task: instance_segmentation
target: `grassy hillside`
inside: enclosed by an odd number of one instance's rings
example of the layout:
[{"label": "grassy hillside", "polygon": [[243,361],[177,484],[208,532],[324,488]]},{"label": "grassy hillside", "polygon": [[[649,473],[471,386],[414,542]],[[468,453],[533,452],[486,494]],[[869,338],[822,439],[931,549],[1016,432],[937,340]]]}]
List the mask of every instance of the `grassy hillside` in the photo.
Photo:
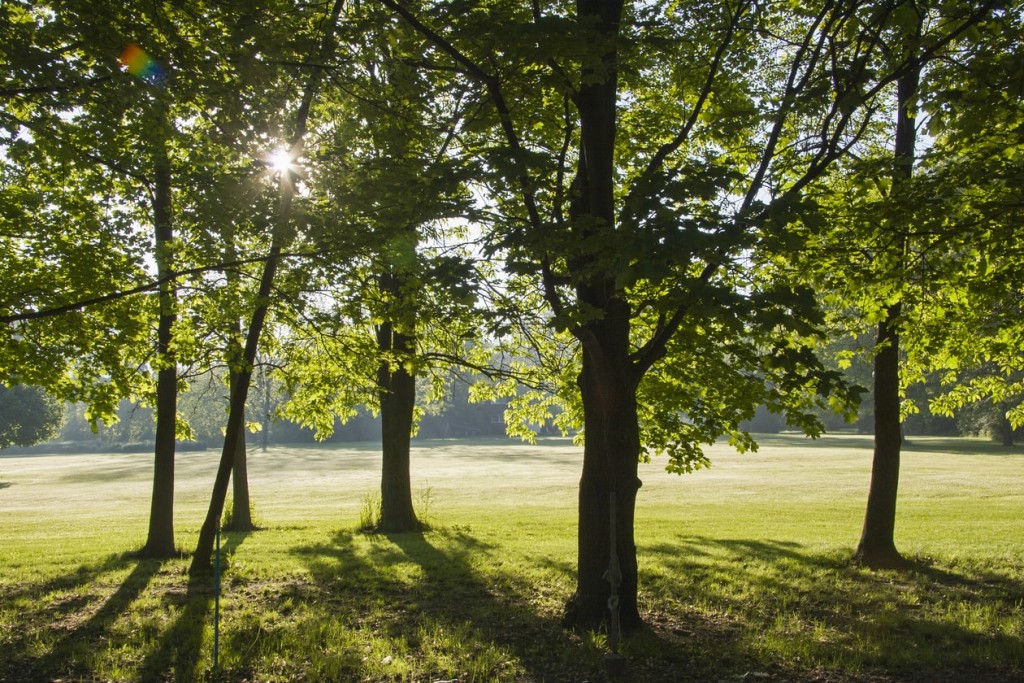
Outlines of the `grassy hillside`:
[{"label": "grassy hillside", "polygon": [[[213,669],[213,580],[189,580],[186,559],[160,563],[132,558],[146,536],[151,462],[145,454],[0,456],[0,680],[505,681],[603,681],[604,635],[566,633],[557,621],[571,590],[575,552],[575,498],[582,453],[564,439],[531,446],[495,441],[422,442],[412,456],[419,511],[433,526],[427,533],[387,536],[358,533],[359,517],[377,487],[379,457],[375,447],[279,448],[251,455],[250,483],[262,532],[226,535],[217,671]],[[765,437],[759,453],[740,456],[716,445],[711,469],[682,477],[664,473],[660,462],[642,466],[637,535],[641,561],[641,604],[650,628],[623,645],[630,664],[625,681],[775,680],[780,681],[1010,681],[1024,678],[1024,455],[975,440],[918,439],[905,451],[896,545],[919,562],[912,573],[868,572],[846,564],[859,534],[869,473],[870,438],[837,435],[814,442],[791,436]],[[176,522],[179,546],[190,550],[203,518],[218,452],[183,453],[178,457]]]}]

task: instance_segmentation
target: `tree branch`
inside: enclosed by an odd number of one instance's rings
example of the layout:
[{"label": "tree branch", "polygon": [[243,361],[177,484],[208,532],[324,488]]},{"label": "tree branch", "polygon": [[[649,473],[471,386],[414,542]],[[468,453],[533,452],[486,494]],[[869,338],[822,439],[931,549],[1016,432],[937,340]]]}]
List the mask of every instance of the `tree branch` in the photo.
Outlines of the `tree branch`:
[{"label": "tree branch", "polygon": [[435,46],[465,68],[468,75],[483,84],[495,107],[503,133],[511,152],[513,162],[517,168],[517,180],[531,226],[536,231],[542,227],[539,210],[531,186],[528,173],[523,166],[525,154],[502,89],[499,77],[488,72],[439,34],[424,24],[402,5],[394,0],[378,0],[384,5],[400,16],[403,20]]},{"label": "tree branch", "polygon": [[[0,315],[0,324],[11,324],[31,320],[50,318],[81,310],[97,305],[114,301],[138,294],[156,290],[161,286],[182,277],[224,270],[234,267],[267,261],[267,256],[238,260],[177,271],[173,274],[132,287],[50,308],[4,315]],[[280,254],[281,258],[308,258],[320,255],[324,252],[296,252]]]},{"label": "tree branch", "polygon": [[[688,139],[702,112],[710,96],[720,69],[728,49],[735,36],[745,9],[748,3],[744,2],[739,6],[728,27],[725,35],[715,52],[707,77],[689,117],[677,135],[669,142],[661,146],[649,162],[640,177],[648,176],[660,168],[668,157],[677,150]],[[629,203],[628,197],[625,204]]]}]

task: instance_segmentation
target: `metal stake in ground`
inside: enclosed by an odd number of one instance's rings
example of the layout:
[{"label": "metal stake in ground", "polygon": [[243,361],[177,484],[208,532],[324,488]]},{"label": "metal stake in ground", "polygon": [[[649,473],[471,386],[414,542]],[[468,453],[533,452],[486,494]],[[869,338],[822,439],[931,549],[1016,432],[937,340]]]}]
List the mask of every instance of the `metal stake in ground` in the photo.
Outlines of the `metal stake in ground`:
[{"label": "metal stake in ground", "polygon": [[217,670],[219,666],[219,630],[220,612],[219,608],[220,598],[220,586],[221,582],[220,573],[220,530],[221,524],[219,518],[216,526],[215,549],[215,605],[214,642],[213,665],[214,670]]},{"label": "metal stake in ground", "polygon": [[619,587],[622,581],[622,573],[617,554],[616,523],[616,492],[609,492],[609,528],[610,550],[609,566],[603,577],[610,583],[610,596],[608,600],[609,618],[609,644],[612,651],[605,656],[605,665],[609,673],[615,678],[625,670],[625,660],[619,653],[620,622]]}]

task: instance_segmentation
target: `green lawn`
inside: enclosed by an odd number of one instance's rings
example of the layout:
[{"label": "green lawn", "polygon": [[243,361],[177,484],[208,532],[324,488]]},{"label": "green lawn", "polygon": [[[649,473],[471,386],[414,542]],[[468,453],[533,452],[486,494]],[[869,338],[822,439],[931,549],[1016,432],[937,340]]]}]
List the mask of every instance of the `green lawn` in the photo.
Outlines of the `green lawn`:
[{"label": "green lawn", "polygon": [[[575,500],[582,453],[565,440],[544,440],[535,447],[495,440],[417,443],[412,459],[419,509],[433,527],[427,533],[387,536],[358,533],[360,510],[376,488],[379,459],[375,446],[278,448],[251,455],[250,483],[262,532],[226,535],[218,667],[214,671],[213,581],[189,579],[186,559],[160,563],[132,557],[146,535],[151,461],[145,454],[0,456],[0,681],[110,680],[353,681],[602,681],[604,634],[565,632],[557,620],[571,591],[575,549]],[[629,666],[623,681],[1024,681],[1024,454],[977,440],[918,438],[905,450],[896,545],[919,563],[914,573],[870,572],[846,564],[859,534],[869,474],[870,438],[833,435],[814,442],[793,436],[770,436],[757,454],[735,455],[725,445],[713,448],[713,468],[683,477],[663,473],[661,462],[642,466],[637,530],[641,567],[641,604],[650,627],[624,644]],[[188,551],[196,541],[219,452],[179,455],[176,516],[178,544]]]}]

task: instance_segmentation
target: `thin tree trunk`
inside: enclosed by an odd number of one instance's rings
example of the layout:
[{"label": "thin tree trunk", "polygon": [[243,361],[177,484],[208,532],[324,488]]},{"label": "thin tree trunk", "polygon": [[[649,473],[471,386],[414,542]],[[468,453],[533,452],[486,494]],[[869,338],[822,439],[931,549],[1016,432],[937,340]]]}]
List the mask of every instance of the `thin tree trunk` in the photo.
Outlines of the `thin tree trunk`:
[{"label": "thin tree trunk", "polygon": [[148,537],[141,554],[148,557],[167,558],[176,555],[173,526],[177,389],[176,361],[171,347],[175,314],[175,283],[169,279],[173,269],[173,260],[171,252],[173,236],[171,175],[170,162],[167,156],[166,140],[162,140],[155,148],[153,212],[155,233],[155,250],[158,275],[162,282],[159,292],[159,315],[157,335],[158,366],[156,392],[156,423],[153,485]]},{"label": "thin tree trunk", "polygon": [[421,526],[415,514],[412,501],[410,467],[411,436],[415,401],[415,378],[401,359],[415,350],[414,338],[395,331],[393,323],[385,322],[377,329],[378,349],[387,357],[382,359],[378,371],[378,383],[381,414],[382,446],[381,515],[377,529],[384,532],[404,532],[418,530]]},{"label": "thin tree trunk", "polygon": [[[229,406],[229,415],[221,457],[215,480],[207,515],[201,530],[190,568],[191,573],[209,571],[216,531],[220,523],[239,440],[244,441],[244,414],[257,348],[268,310],[268,303],[261,303],[255,310],[249,326],[243,358],[244,369],[238,371]],[[257,301],[268,302],[282,247],[276,236],[263,271]],[[284,193],[282,203],[282,216],[290,214],[290,193]]]},{"label": "thin tree trunk", "polygon": [[[261,278],[257,298],[258,304],[249,325],[243,355],[243,367],[239,372],[229,405],[229,415],[224,444],[207,515],[201,530],[190,568],[192,573],[209,571],[217,527],[220,522],[239,438],[244,439],[244,412],[260,337],[268,310],[273,283],[291,218],[291,208],[295,179],[290,172],[282,172],[280,179],[280,204],[271,246]],[[291,148],[293,152],[300,150],[305,137],[310,108],[323,76],[323,66],[314,66],[296,117],[296,125]],[[326,63],[334,49],[334,34],[344,0],[335,0],[329,20],[324,28],[318,64]]]},{"label": "thin tree trunk", "polygon": [[[233,491],[231,522],[231,529],[239,531],[254,531],[251,513],[251,503],[248,483],[246,442],[243,429],[242,437],[237,440],[231,479]],[[242,351],[240,347],[243,334],[241,321],[236,317],[233,324],[232,339],[227,354],[229,368],[229,395],[234,396],[238,380],[238,374],[235,369],[242,360],[240,356]],[[232,264],[238,260],[235,229],[232,223],[228,229],[226,236],[227,253],[225,261]],[[239,275],[232,267],[224,270],[228,288],[237,295],[238,291]],[[245,413],[241,419],[245,424]]]},{"label": "thin tree trunk", "polygon": [[886,320],[879,323],[877,337],[878,350],[874,359],[874,399],[875,431],[874,450],[867,506],[862,534],[853,559],[871,568],[898,568],[906,563],[896,548],[894,538],[901,451],[899,377],[899,335],[896,329],[900,308],[898,304],[888,308]]},{"label": "thin tree trunk", "polygon": [[[243,432],[237,440],[231,476],[232,490],[232,509],[230,529],[234,531],[253,531],[255,527],[252,520],[251,511],[251,503],[248,483],[247,468],[247,449],[243,426]],[[236,374],[232,373],[231,384],[233,396],[238,378]],[[244,426],[245,421],[244,408],[242,420]]]},{"label": "thin tree trunk", "polygon": [[[902,302],[898,301],[887,307],[885,318],[878,326],[874,364],[874,448],[867,506],[862,534],[853,560],[874,568],[897,568],[907,564],[896,548],[894,538],[902,440],[900,412],[900,395],[899,330]],[[920,71],[920,66],[900,78],[897,84],[897,103],[898,107],[894,153],[893,193],[913,177],[916,142],[916,126],[915,113]],[[905,225],[899,225],[895,227],[904,233],[897,243],[902,266],[909,244]]]},{"label": "thin tree trunk", "polygon": [[271,393],[272,389],[271,380],[267,372],[265,366],[261,371],[262,384],[261,411],[261,449],[264,453],[268,450],[269,444],[269,434],[271,426]]}]

